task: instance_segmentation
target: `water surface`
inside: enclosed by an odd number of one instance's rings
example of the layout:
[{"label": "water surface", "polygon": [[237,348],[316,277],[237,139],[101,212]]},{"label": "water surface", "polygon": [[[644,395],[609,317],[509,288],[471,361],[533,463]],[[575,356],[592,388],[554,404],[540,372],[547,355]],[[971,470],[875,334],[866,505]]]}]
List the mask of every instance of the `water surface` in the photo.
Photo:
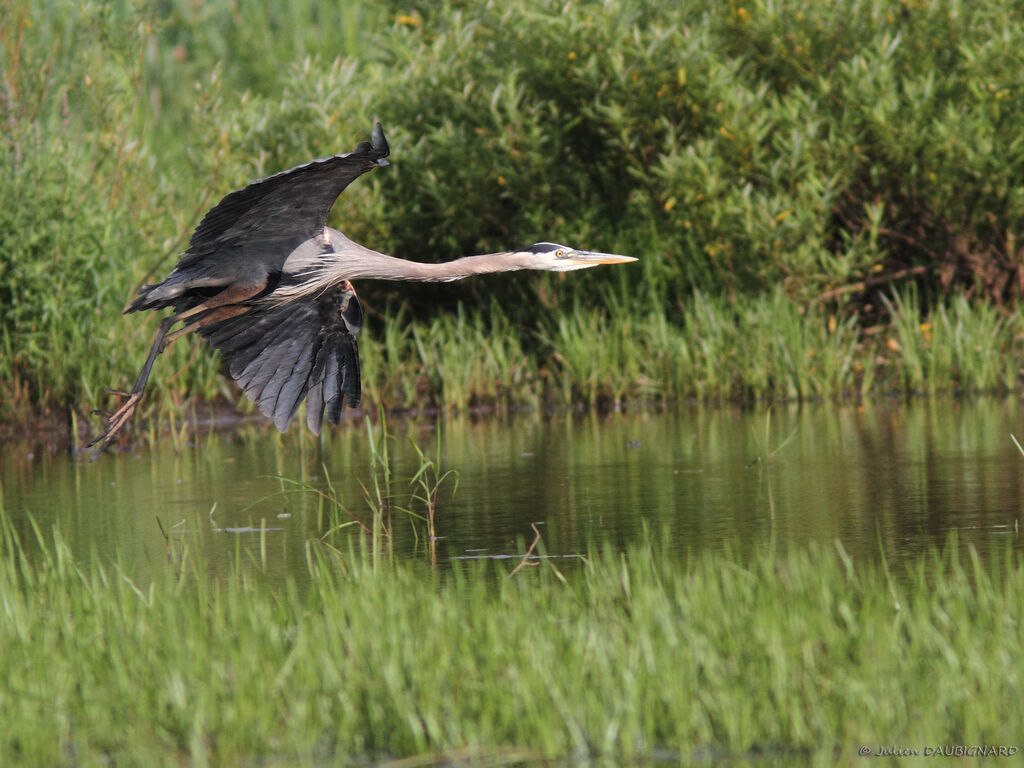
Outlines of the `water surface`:
[{"label": "water surface", "polygon": [[[499,558],[522,554],[539,529],[547,555],[570,558],[602,546],[623,547],[647,536],[680,553],[751,548],[771,541],[780,546],[839,542],[853,556],[907,557],[944,541],[955,530],[961,547],[1019,546],[1024,459],[1011,441],[1011,432],[1024,439],[1019,401],[930,399],[905,403],[885,400],[861,405],[776,405],[751,410],[686,408],[657,412],[525,414],[491,418],[451,417],[435,422],[392,419],[388,425],[391,462],[391,549],[399,555],[449,561],[456,558]],[[142,568],[159,567],[176,541],[198,541],[214,568],[240,550],[257,551],[275,574],[305,571],[306,546],[350,515],[369,524],[374,483],[384,484],[379,464],[374,464],[366,424],[356,421],[316,439],[294,428],[285,436],[257,427],[204,435],[177,448],[170,439],[150,448],[108,453],[95,462],[15,442],[0,449],[3,508],[20,533],[30,535],[32,518],[44,536],[55,527],[76,553],[117,557]],[[442,470],[455,469],[458,477],[442,484],[436,503],[437,542],[428,547],[425,525],[400,509],[425,513],[425,506],[411,496],[423,490],[408,481],[421,465],[414,443],[433,459],[440,430]],[[330,514],[318,496],[288,480],[306,484],[340,499],[346,512]],[[355,527],[327,535],[335,546],[358,534]]]}]

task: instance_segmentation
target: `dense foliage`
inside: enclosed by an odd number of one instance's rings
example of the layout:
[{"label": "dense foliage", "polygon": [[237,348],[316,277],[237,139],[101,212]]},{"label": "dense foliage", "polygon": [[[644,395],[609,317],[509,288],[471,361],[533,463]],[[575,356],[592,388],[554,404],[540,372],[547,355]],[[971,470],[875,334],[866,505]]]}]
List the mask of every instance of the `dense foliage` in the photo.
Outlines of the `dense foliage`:
[{"label": "dense foliage", "polygon": [[[1019,77],[1024,31],[1006,4],[945,2],[751,3],[514,2],[333,6],[308,0],[116,3],[21,0],[8,5],[0,33],[0,119],[0,380],[12,394],[1,407],[6,415],[86,397],[95,405],[102,387],[130,378],[147,340],[141,324],[115,317],[144,277],[168,270],[202,211],[242,182],[322,154],[351,149],[379,117],[387,127],[395,165],[353,186],[338,205],[331,222],[382,250],[413,259],[435,260],[547,239],[641,256],[639,264],[558,278],[533,274],[438,287],[363,285],[371,323],[402,306],[415,326],[464,302],[469,323],[482,310],[534,358],[535,381],[512,398],[579,392],[586,381],[566,380],[565,351],[551,342],[596,304],[670,327],[669,349],[634,341],[644,358],[698,342],[701,295],[752,325],[769,316],[752,344],[771,344],[776,311],[800,313],[803,335],[828,337],[837,328],[851,328],[860,372],[903,348],[905,340],[871,326],[891,326],[899,296],[910,295],[922,329],[953,293],[1001,307],[1014,355],[1022,323],[1014,304],[1024,284],[1019,234],[1024,217],[1024,90]],[[763,371],[753,380],[729,367],[724,385],[678,386],[662,380],[599,385],[607,395],[794,394],[778,375]],[[203,354],[177,381],[209,399],[224,388],[215,357]],[[902,371],[894,379],[861,374],[839,387],[797,386],[796,394],[838,394],[908,384]],[[379,355],[383,366],[366,370],[371,386],[400,379],[409,391],[425,386],[421,374]],[[948,378],[916,384],[936,388],[989,386],[958,366]],[[598,380],[619,375],[624,361],[607,354]],[[186,364],[190,348],[169,352],[176,370]],[[998,386],[1016,386],[1016,368]],[[428,395],[445,402],[435,383]]]}]

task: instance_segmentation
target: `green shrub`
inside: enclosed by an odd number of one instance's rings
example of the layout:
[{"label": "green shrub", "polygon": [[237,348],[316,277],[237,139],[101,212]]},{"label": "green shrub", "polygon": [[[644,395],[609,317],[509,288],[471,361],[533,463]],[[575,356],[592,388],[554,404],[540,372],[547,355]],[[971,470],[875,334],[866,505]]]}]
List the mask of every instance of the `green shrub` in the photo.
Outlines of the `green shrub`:
[{"label": "green shrub", "polygon": [[[873,378],[879,347],[861,328],[894,321],[882,298],[917,289],[916,322],[936,329],[954,313],[962,331],[993,327],[982,303],[1007,304],[1024,286],[1019,230],[1024,219],[1024,145],[1018,57],[1024,31],[1003,3],[915,5],[875,0],[812,7],[796,1],[736,4],[504,2],[388,5],[269,0],[238,6],[229,0],[160,4],[15,0],[0,31],[0,119],[0,381],[9,392],[0,414],[67,404],[83,396],[98,406],[102,386],[125,386],[144,354],[149,326],[115,316],[139,283],[167,272],[201,214],[223,194],[256,177],[326,154],[351,149],[380,118],[392,144],[394,165],[352,185],[330,221],[371,246],[413,259],[438,260],[548,239],[641,257],[633,266],[560,276],[528,274],[435,287],[366,282],[358,287],[369,307],[406,307],[413,322],[433,322],[463,305],[469,315],[448,328],[482,328],[475,314],[500,312],[489,323],[514,337],[497,358],[513,360],[521,347],[535,362],[533,374],[498,373],[534,383],[514,397],[535,401],[542,389],[588,400],[652,394],[780,394],[804,397],[900,379],[902,388],[1016,387],[1014,366],[932,362],[920,374],[888,376],[896,349],[884,346],[882,377]],[[161,363],[177,386],[163,397],[229,395],[212,354],[186,367],[195,347],[186,344]],[[771,314],[741,337],[705,332],[685,317],[689,296],[716,306],[716,322],[771,304]],[[654,335],[693,333],[685,350],[649,363],[630,345],[648,327]],[[429,375],[430,397],[461,402],[504,401],[490,382],[476,392]],[[573,346],[582,335],[609,334],[612,325],[626,334],[624,347],[611,335],[595,371]],[[776,330],[806,311],[816,360],[796,359],[795,335]],[[833,360],[822,362],[825,323],[844,331]],[[731,368],[719,365],[732,343],[749,352]],[[438,355],[449,345],[436,336],[429,346]],[[390,388],[371,379],[368,389],[385,394]],[[423,364],[444,377],[439,358]],[[1003,328],[1021,324],[1012,310]]]}]

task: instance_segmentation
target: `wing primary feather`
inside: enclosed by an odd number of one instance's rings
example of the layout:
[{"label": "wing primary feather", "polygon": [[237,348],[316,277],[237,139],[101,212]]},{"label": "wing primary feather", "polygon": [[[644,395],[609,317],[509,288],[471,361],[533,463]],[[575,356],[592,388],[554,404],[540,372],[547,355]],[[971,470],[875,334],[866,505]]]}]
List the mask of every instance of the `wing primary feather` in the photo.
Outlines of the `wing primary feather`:
[{"label": "wing primary feather", "polygon": [[275,425],[280,432],[286,431],[297,410],[308,387],[310,364],[313,352],[311,348],[307,346],[299,350],[288,378],[278,393],[277,403],[274,414]]},{"label": "wing primary feather", "polygon": [[321,429],[325,405],[323,395],[323,376],[326,363],[326,354],[322,346],[318,346],[316,353],[316,359],[310,376],[306,402],[306,419],[308,428],[318,435]]},{"label": "wing primary feather", "polygon": [[323,396],[326,406],[328,420],[334,411],[334,406],[338,399],[341,370],[336,350],[332,345],[325,349],[326,360],[323,378]]},{"label": "wing primary feather", "polygon": [[361,396],[361,376],[358,355],[357,339],[353,338],[342,342],[342,353],[344,360],[342,366],[344,373],[343,391],[348,407],[355,409],[359,407]]},{"label": "wing primary feather", "polygon": [[293,376],[298,358],[301,352],[299,344],[291,342],[282,342],[274,351],[271,360],[271,373],[260,395],[259,405],[262,412],[269,418],[274,419],[277,423],[280,395],[282,390]]},{"label": "wing primary feather", "polygon": [[343,390],[345,373],[339,348],[335,347],[331,352],[327,371],[328,381],[332,383],[334,396],[327,400],[326,417],[329,423],[335,425],[339,423],[345,400]]}]

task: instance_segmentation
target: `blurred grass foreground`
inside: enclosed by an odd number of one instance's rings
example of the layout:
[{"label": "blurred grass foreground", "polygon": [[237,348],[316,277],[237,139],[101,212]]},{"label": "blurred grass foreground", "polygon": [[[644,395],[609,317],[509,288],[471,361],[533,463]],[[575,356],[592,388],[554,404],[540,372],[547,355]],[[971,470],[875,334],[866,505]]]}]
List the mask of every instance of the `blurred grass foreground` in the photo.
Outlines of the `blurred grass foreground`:
[{"label": "blurred grass foreground", "polygon": [[973,549],[960,555],[955,540],[899,568],[850,557],[840,544],[786,552],[767,547],[746,559],[712,551],[680,562],[654,543],[594,551],[576,564],[521,569],[495,562],[455,563],[439,573],[420,561],[372,557],[364,550],[342,552],[316,538],[307,542],[307,573],[280,584],[269,577],[256,545],[245,544],[226,573],[214,574],[198,540],[169,540],[167,560],[149,567],[72,552],[60,530],[16,525],[0,510],[0,674],[5,683],[0,692],[0,760],[4,765],[287,766],[714,765],[859,766],[858,745],[903,745],[920,750],[959,743],[994,758],[1018,755],[1024,720],[1020,647],[1024,636],[1024,564],[1008,547],[984,562]]},{"label": "blurred grass foreground", "polygon": [[[202,213],[230,189],[308,159],[352,149],[380,118],[392,143],[394,166],[352,185],[336,207],[331,223],[379,250],[416,260],[439,260],[547,239],[640,257],[636,265],[569,276],[513,275],[442,286],[359,285],[369,316],[363,347],[368,399],[396,407],[497,405],[693,398],[840,397],[884,391],[1015,390],[1024,329],[1019,300],[1024,283],[1024,159],[1021,3],[905,1],[691,3],[657,2],[322,3],[311,0],[114,2],[9,0],[0,23],[0,364],[0,417],[7,421],[104,405],[104,387],[131,384],[155,325],[119,315],[138,284],[169,271]],[[184,399],[243,401],[197,339],[170,349],[154,378],[150,415]]]}]

